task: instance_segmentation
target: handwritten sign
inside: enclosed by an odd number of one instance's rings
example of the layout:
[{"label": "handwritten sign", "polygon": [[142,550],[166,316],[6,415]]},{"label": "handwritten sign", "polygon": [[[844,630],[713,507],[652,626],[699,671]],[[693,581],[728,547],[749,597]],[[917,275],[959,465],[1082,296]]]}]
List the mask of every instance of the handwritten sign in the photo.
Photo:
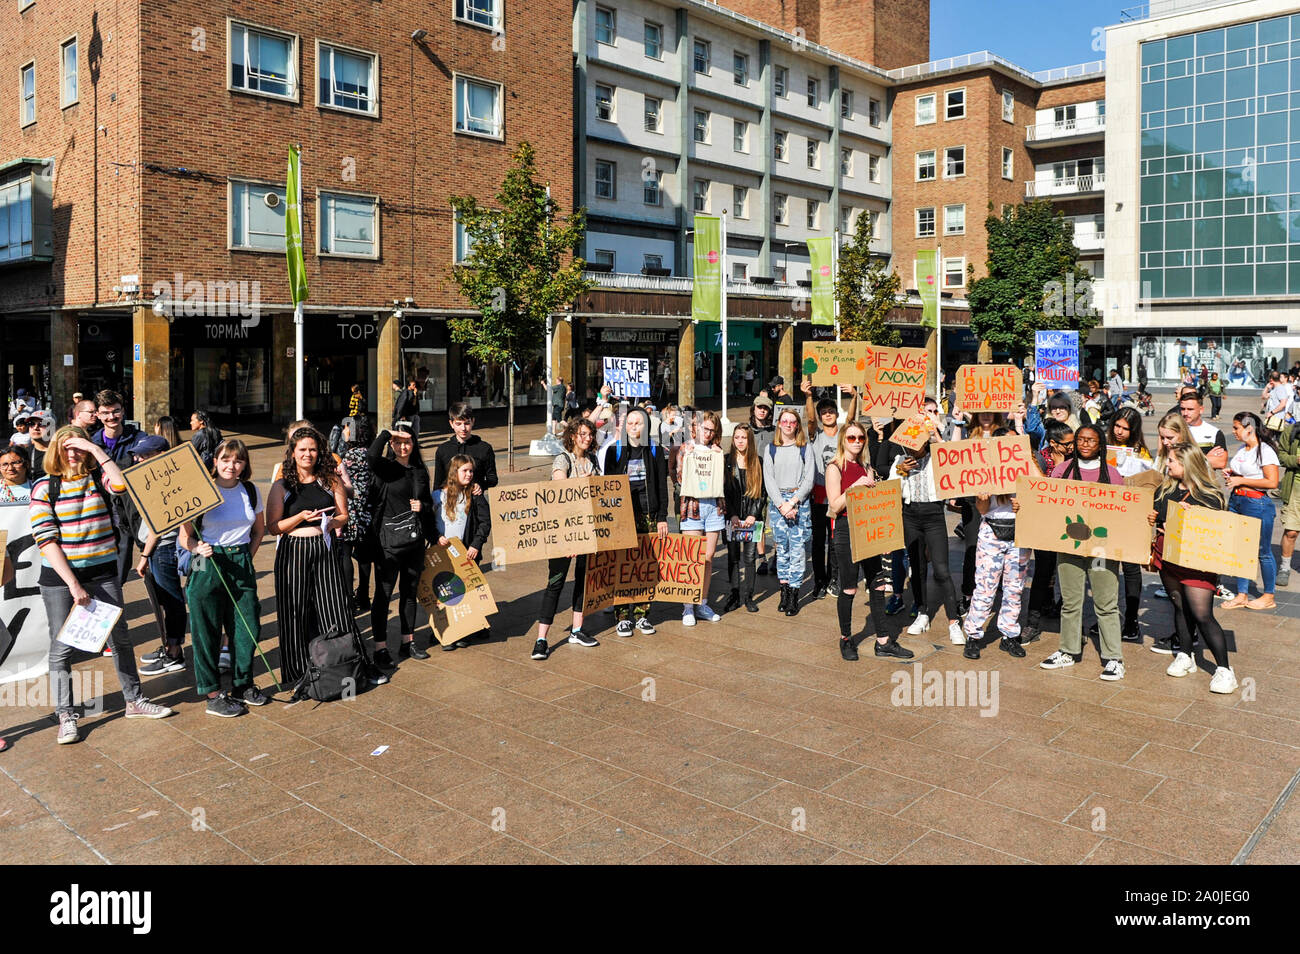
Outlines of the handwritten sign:
[{"label": "handwritten sign", "polygon": [[1165,526],[1163,557],[1169,562],[1186,568],[1221,573],[1233,577],[1253,579],[1258,571],[1258,556],[1261,528],[1261,519],[1197,506],[1185,508],[1171,503]]},{"label": "handwritten sign", "polygon": [[151,530],[160,535],[221,505],[223,498],[215,482],[203,464],[192,444],[186,443],[122,471],[129,493]]},{"label": "handwritten sign", "polygon": [[925,348],[894,348],[869,346],[866,362],[865,379],[860,382],[861,407],[860,413],[865,416],[885,416],[906,419],[923,410],[928,362],[928,354]]},{"label": "handwritten sign", "polygon": [[804,377],[810,379],[813,386],[840,385],[860,385],[865,375],[870,344],[863,342],[814,341],[804,343],[803,349],[802,372]]},{"label": "handwritten sign", "polygon": [[0,587],[0,684],[44,676],[48,671],[50,633],[39,584],[41,557],[31,530],[28,504],[24,503],[0,504],[0,526],[6,541],[3,545],[5,562],[12,566],[15,578]]},{"label": "handwritten sign", "polygon": [[890,437],[890,441],[912,451],[920,451],[929,441],[932,428],[932,423],[929,415],[923,412],[912,415],[897,426]]},{"label": "handwritten sign", "polygon": [[932,446],[935,485],[940,500],[984,494],[1011,494],[1016,492],[1018,478],[1036,475],[1029,438],[1023,435],[937,443]]},{"label": "handwritten sign", "polygon": [[957,396],[959,409],[968,412],[990,411],[1004,413],[1014,410],[1023,399],[1022,375],[1019,369],[1012,365],[964,365],[959,368],[957,379]]},{"label": "handwritten sign", "polygon": [[900,549],[904,546],[902,515],[901,480],[889,480],[870,487],[859,485],[846,491],[851,554],[854,562]]},{"label": "handwritten sign", "polygon": [[724,493],[724,454],[720,451],[714,451],[700,445],[695,445],[689,453],[683,456],[682,465],[681,496],[703,499],[722,497]]},{"label": "handwritten sign", "polygon": [[1035,367],[1036,381],[1046,384],[1049,388],[1064,389],[1077,389],[1080,377],[1079,366],[1079,340],[1077,331],[1037,331],[1035,337]]},{"label": "handwritten sign", "polygon": [[426,550],[423,570],[417,586],[416,598],[429,614],[431,627],[440,644],[446,645],[488,627],[487,617],[497,612],[497,606],[482,570],[468,555],[467,548],[459,538],[451,538],[446,546],[432,545]]},{"label": "handwritten sign", "polygon": [[1146,565],[1150,558],[1151,531],[1146,518],[1153,506],[1153,492],[1150,488],[1031,476],[1018,479],[1016,491],[1020,507],[1016,523],[1015,546]]},{"label": "handwritten sign", "polygon": [[92,599],[87,606],[74,605],[63,625],[57,637],[59,641],[82,651],[97,654],[101,652],[108,637],[123,611],[122,607]]},{"label": "handwritten sign", "polygon": [[764,532],[764,522],[756,521],[753,525],[746,527],[732,528],[729,522],[726,531],[726,540],[744,543],[762,540]]},{"label": "handwritten sign", "polygon": [[602,550],[627,548],[637,545],[629,482],[626,475],[605,477],[587,477],[494,487],[488,490],[493,527],[493,564],[497,566]]},{"label": "handwritten sign", "polygon": [[661,537],[656,534],[642,534],[637,537],[638,546],[628,549],[596,552],[587,558],[583,612],[589,613],[612,605],[656,601],[699,604],[703,601],[706,585],[704,570],[706,536],[671,534]]},{"label": "handwritten sign", "polygon": [[611,386],[613,396],[637,398],[650,396],[650,377],[649,358],[604,357],[602,361],[604,382]]}]

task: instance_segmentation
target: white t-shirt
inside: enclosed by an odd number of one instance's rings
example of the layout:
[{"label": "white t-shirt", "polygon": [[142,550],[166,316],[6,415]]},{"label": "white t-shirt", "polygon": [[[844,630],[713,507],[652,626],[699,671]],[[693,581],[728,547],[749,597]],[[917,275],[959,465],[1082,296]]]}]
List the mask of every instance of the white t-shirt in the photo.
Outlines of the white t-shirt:
[{"label": "white t-shirt", "polygon": [[1273,449],[1266,444],[1261,444],[1255,449],[1250,449],[1243,445],[1231,459],[1229,466],[1233,474],[1252,479],[1265,477],[1261,467],[1270,465],[1280,466],[1279,458]]},{"label": "white t-shirt", "polygon": [[1204,453],[1208,453],[1216,446],[1226,447],[1226,441],[1221,431],[1213,425],[1203,420],[1201,424],[1193,426],[1189,425],[1189,429],[1195,441]]},{"label": "white t-shirt", "polygon": [[249,543],[251,539],[251,528],[257,517],[265,509],[261,493],[254,486],[255,507],[250,507],[248,495],[242,483],[238,483],[232,488],[217,486],[223,498],[223,504],[203,515],[200,535],[203,542],[216,546],[236,546]]}]

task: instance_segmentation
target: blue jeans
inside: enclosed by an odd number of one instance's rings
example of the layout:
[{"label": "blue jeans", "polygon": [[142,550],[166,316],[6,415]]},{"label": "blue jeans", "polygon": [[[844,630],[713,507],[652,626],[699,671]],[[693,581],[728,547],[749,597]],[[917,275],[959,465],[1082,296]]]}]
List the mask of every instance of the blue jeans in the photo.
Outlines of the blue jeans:
[{"label": "blue jeans", "polygon": [[[811,534],[811,505],[806,499],[800,503],[795,520],[788,520],[780,513],[775,502],[769,501],[768,519],[777,547],[777,573],[779,581],[797,588],[802,585],[806,566],[806,546]],[[794,496],[794,492],[782,491],[782,503]]]},{"label": "blue jeans", "polygon": [[[1258,556],[1264,594],[1275,594],[1277,567],[1271,546],[1275,516],[1275,507],[1270,497],[1253,498],[1233,493],[1229,499],[1229,512],[1245,516],[1258,518],[1261,522],[1259,552]],[[1237,582],[1237,594],[1247,594],[1251,581],[1240,577]]]}]

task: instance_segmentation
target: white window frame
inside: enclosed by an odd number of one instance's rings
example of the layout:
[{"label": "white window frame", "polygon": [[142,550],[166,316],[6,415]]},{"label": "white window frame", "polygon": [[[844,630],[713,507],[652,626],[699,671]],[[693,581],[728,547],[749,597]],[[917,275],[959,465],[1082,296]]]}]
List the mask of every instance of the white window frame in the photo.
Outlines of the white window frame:
[{"label": "white window frame", "polygon": [[[945,179],[954,179],[964,177],[966,174],[965,170],[966,160],[966,147],[962,145],[951,147],[945,147],[943,151],[943,164],[944,172],[942,177]],[[949,154],[954,150],[962,150],[961,172],[950,172],[950,165]]]},{"label": "white window frame", "polygon": [[692,141],[700,144],[710,144],[711,138],[711,111],[695,107],[693,111],[692,130]]},{"label": "white window frame", "polygon": [[744,220],[749,219],[748,208],[749,187],[741,185],[733,185],[733,191],[732,214],[734,218]]},{"label": "white window frame", "polygon": [[[647,95],[644,97],[643,116],[643,126],[646,131],[662,135],[662,110],[663,102],[661,98]],[[652,114],[650,107],[654,103],[653,115],[654,119],[654,126],[649,125],[648,121]]]},{"label": "white window frame", "polygon": [[[655,170],[647,175],[643,173],[642,181],[643,191],[642,204],[654,207],[662,207],[663,199],[663,171]],[[654,200],[648,202],[646,198],[649,188],[653,185],[654,191]]]},{"label": "white window frame", "polygon": [[692,208],[695,213],[708,214],[711,186],[711,180],[696,177],[692,181]]},{"label": "white window frame", "polygon": [[[37,123],[37,97],[35,59],[20,66],[19,99],[19,125],[21,129]],[[27,118],[29,100],[26,94],[25,87],[26,74],[30,70],[31,78],[30,117]]]},{"label": "white window frame", "polygon": [[[937,118],[937,93],[928,93],[917,96],[915,102],[915,117],[914,124],[918,126],[932,124],[936,122]],[[930,118],[926,119],[922,119],[922,103],[928,101],[930,109]]]},{"label": "white window frame", "polygon": [[[711,41],[693,37],[692,50],[692,66],[695,73],[706,76],[710,75],[711,69]],[[701,49],[703,53],[703,69],[699,69],[701,62]]]},{"label": "white window frame", "polygon": [[[955,289],[965,287],[966,279],[966,267],[965,256],[959,257],[948,257],[943,259],[941,271],[941,280],[943,289]],[[955,283],[948,283],[949,272],[948,267],[950,263],[958,263],[960,270],[959,276],[961,281]]]},{"label": "white window frame", "polygon": [[749,154],[749,122],[739,119],[733,119],[733,148],[736,153]]},{"label": "white window frame", "polygon": [[820,82],[818,78],[811,75],[807,76],[807,103],[810,108],[819,109],[821,101],[820,96]]},{"label": "white window frame", "polygon": [[[356,193],[337,190],[325,190],[317,189],[317,256],[370,260],[378,260],[380,256],[380,239],[381,217],[379,207],[379,197],[372,194]],[[326,250],[322,240],[326,226],[333,214],[327,210],[326,197],[339,196],[347,198],[368,200],[372,204],[374,237],[372,242],[374,251],[370,254]]]},{"label": "white window frame", "polygon": [[[612,123],[616,122],[615,115],[615,105],[616,87],[602,83],[593,84],[594,92],[595,118],[599,121]],[[605,102],[607,106],[606,115],[602,115],[602,90],[608,90],[608,96]]]},{"label": "white window frame", "polygon": [[[936,211],[935,207],[917,207],[915,217],[915,232],[917,238],[925,238],[934,237],[936,233],[937,222]],[[922,213],[929,213],[929,217],[930,223],[928,232],[923,229],[922,220]]]},{"label": "white window frame", "polygon": [[882,157],[872,153],[868,153],[868,181],[878,184],[882,182]]},{"label": "white window frame", "polygon": [[[453,7],[453,19],[459,22],[495,33],[502,33],[503,8],[504,0],[455,0]],[[485,14],[489,22],[485,22],[470,15],[472,11]]]},{"label": "white window frame", "polygon": [[[664,34],[663,24],[646,20],[643,27],[643,49],[645,57],[658,61],[663,60]],[[651,42],[649,34],[652,29],[658,31],[657,38],[653,44],[655,52],[650,52]]]},{"label": "white window frame", "polygon": [[[229,178],[227,192],[227,222],[226,229],[227,247],[229,251],[241,251],[284,256],[285,246],[275,248],[245,244],[236,244],[233,232],[235,218],[234,214],[237,186],[258,188],[261,194],[274,190],[281,193],[280,203],[287,202],[287,186],[283,184],[259,180],[236,178]],[[247,228],[248,216],[246,212],[243,217],[245,232],[243,238],[247,239]],[[245,196],[250,195],[249,191],[245,188]]]},{"label": "white window frame", "polygon": [[[593,15],[593,27],[596,44],[614,46],[617,36],[616,9],[596,5]],[[608,14],[608,39],[601,39],[602,30],[601,19],[602,14]]]},{"label": "white window frame", "polygon": [[1009,147],[1002,147],[1002,163],[1001,170],[1002,178],[1009,180],[1014,179],[1014,150]]},{"label": "white window frame", "polygon": [[[378,118],[380,105],[379,90],[380,65],[378,54],[319,39],[315,43],[317,71],[315,87],[316,105],[319,108]],[[370,108],[365,110],[329,102],[322,101],[320,93],[321,82],[324,77],[321,74],[325,61],[324,50],[337,51],[360,58],[369,58],[371,62],[370,89]],[[331,55],[330,60],[331,69],[334,61]],[[331,77],[331,91],[334,84]]]},{"label": "white window frame", "polygon": [[[607,249],[594,249],[593,263],[598,264],[608,264],[611,272],[616,271],[616,251]],[[600,261],[605,255],[608,259],[607,263]]]},{"label": "white window frame", "polygon": [[732,274],[729,278],[732,283],[744,283],[748,281],[748,265],[746,262],[733,260],[731,264],[732,266]]},{"label": "white window frame", "polygon": [[[965,235],[965,223],[966,207],[963,202],[962,204],[946,205],[943,207],[944,215],[944,235]],[[950,210],[960,210],[960,227],[954,228],[950,227],[949,214]]]},{"label": "white window frame", "polygon": [[462,264],[468,260],[473,250],[468,234],[460,223],[458,215],[453,211],[453,264]]},{"label": "white window frame", "polygon": [[1001,91],[1002,99],[1002,120],[1014,124],[1014,108],[1015,104],[1013,90],[1004,89]]},{"label": "white window frame", "polygon": [[853,157],[854,153],[851,147],[841,147],[840,162],[840,173],[842,177],[853,177]]},{"label": "white window frame", "polygon": [[[500,141],[504,140],[504,85],[500,83],[467,74],[453,72],[452,90],[453,94],[452,115],[455,134]],[[467,91],[469,84],[495,88],[497,92],[494,122],[496,129],[495,133],[479,131],[469,128],[468,115],[468,100],[465,101],[466,120],[465,128],[457,128],[456,123],[457,107],[462,88]]]},{"label": "white window frame", "polygon": [[808,168],[814,170],[820,170],[820,146],[821,144],[819,140],[809,135],[806,141],[806,156]]},{"label": "white window frame", "polygon": [[[60,94],[61,108],[66,108],[79,102],[79,61],[80,57],[79,36],[75,34],[60,44]],[[72,49],[73,54],[72,71],[68,70],[68,49]],[[70,98],[68,94],[69,79],[71,79],[72,93]]]},{"label": "white window frame", "polygon": [[788,144],[789,134],[788,130],[774,130],[773,139],[774,150],[773,157],[775,161],[784,162],[788,162]]},{"label": "white window frame", "polygon": [[820,220],[821,204],[818,200],[810,198],[806,200],[806,228],[810,231],[820,231]]},{"label": "white window frame", "polygon": [[773,279],[777,283],[783,285],[787,285],[787,266],[783,265],[776,265],[774,262],[771,266]]},{"label": "white window frame", "polygon": [[[967,87],[958,87],[944,90],[945,104],[945,121],[953,121],[966,118],[967,112]],[[950,115],[949,95],[955,93],[961,93],[961,111],[959,115]]]},{"label": "white window frame", "polygon": [[735,85],[747,87],[749,82],[749,55],[742,52],[733,50],[733,80]]},{"label": "white window frame", "polygon": [[[600,199],[611,200],[617,200],[617,165],[614,161],[597,159],[594,166],[594,175],[593,196]],[[600,190],[602,182],[601,175],[601,167],[608,167],[609,172],[608,183],[609,194],[605,195],[601,194]]]},{"label": "white window frame", "polygon": [[853,114],[853,90],[847,89],[840,89],[840,118],[851,119]]},{"label": "white window frame", "polygon": [[[919,182],[928,181],[935,181],[937,178],[937,164],[938,160],[937,151],[932,149],[919,151],[915,155],[915,165],[914,169],[915,177],[915,181]],[[923,156],[929,156],[930,175],[926,176],[922,176]]]},{"label": "white window frame", "polygon": [[773,84],[774,88],[774,95],[781,98],[785,98],[788,96],[789,84],[789,71],[788,67],[780,66],[774,66]]},{"label": "white window frame", "polygon": [[873,98],[869,100],[869,106],[868,113],[869,125],[875,128],[879,128],[883,122],[883,103],[879,100]]},{"label": "white window frame", "polygon": [[[261,26],[251,22],[227,17],[227,49],[225,66],[227,91],[288,102],[300,102],[300,74],[301,38],[298,34]],[[287,40],[291,44],[287,60],[289,73],[286,82],[290,90],[286,95],[234,84],[232,75],[234,64],[232,55],[235,47],[235,32],[237,28],[244,31],[243,51],[247,53],[249,32]],[[246,55],[244,69],[246,84],[249,74]]]},{"label": "white window frame", "polygon": [[839,220],[840,232],[842,236],[848,236],[852,234],[853,214],[853,208],[849,206],[841,206]]},{"label": "white window frame", "polygon": [[788,195],[780,193],[773,193],[773,223],[776,225],[788,225]]}]

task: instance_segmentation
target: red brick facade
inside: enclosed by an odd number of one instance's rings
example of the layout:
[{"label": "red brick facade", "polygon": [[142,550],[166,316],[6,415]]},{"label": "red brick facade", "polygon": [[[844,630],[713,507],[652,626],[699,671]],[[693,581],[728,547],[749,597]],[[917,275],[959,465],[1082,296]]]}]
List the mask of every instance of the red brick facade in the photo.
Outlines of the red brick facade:
[{"label": "red brick facade", "polygon": [[789,32],[801,30],[808,40],[883,69],[892,69],[929,61],[930,12],[928,0],[774,0],[723,0],[722,6]]}]

